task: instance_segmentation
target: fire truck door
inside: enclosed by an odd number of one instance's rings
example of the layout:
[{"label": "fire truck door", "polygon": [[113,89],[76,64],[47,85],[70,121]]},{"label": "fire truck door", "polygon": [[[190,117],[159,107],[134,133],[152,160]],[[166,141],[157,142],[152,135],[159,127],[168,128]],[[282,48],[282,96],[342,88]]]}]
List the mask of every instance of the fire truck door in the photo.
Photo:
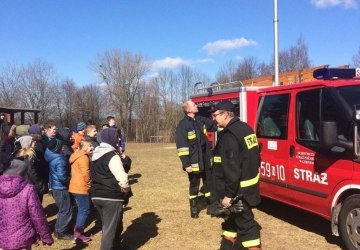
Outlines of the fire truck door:
[{"label": "fire truck door", "polygon": [[289,141],[287,140],[288,136],[288,121],[290,94],[279,94],[277,95],[271,95],[263,96],[260,102],[256,131],[261,149],[261,160],[262,160],[260,168],[261,186],[261,194],[268,197],[281,200],[285,199],[286,193],[283,189],[286,187],[289,161]]},{"label": "fire truck door", "polygon": [[332,121],[337,121],[338,129],[339,134],[344,137],[348,137],[347,131],[348,125],[346,119],[343,115],[345,112],[340,109],[338,104],[334,100],[325,90],[317,89],[296,92],[296,114],[295,123],[293,127],[295,140],[290,144],[294,145],[294,155],[290,159],[292,173],[289,174],[289,181],[288,185],[290,192],[298,204],[304,207],[313,208],[315,212],[322,214],[329,213],[328,205],[331,200],[331,195],[337,185],[346,179],[350,179],[353,168],[351,161],[351,153],[349,157],[344,148],[337,147],[333,149],[333,152],[324,153],[321,149],[319,136],[321,120]]}]

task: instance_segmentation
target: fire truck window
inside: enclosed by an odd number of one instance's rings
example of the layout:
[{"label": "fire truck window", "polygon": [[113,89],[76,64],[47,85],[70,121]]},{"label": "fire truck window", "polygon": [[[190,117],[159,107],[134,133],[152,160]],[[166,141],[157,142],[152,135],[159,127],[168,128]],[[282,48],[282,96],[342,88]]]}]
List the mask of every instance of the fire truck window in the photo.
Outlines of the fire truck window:
[{"label": "fire truck window", "polygon": [[261,102],[260,112],[258,120],[257,131],[257,137],[262,138],[283,139],[287,139],[288,123],[288,115],[290,95],[288,94],[280,94],[282,95],[265,96]]},{"label": "fire truck window", "polygon": [[336,98],[333,97],[329,91],[323,91],[322,103],[322,107],[321,111],[322,115],[322,120],[325,121],[336,121],[337,125],[337,133],[339,138],[347,140],[351,138],[351,134],[352,130],[351,127],[351,123],[349,123],[349,119],[346,116],[346,112],[343,108],[343,106],[338,103]]},{"label": "fire truck window", "polygon": [[298,139],[302,140],[315,141],[319,141],[319,128],[320,122],[319,124],[320,96],[320,90],[318,89],[316,90],[304,91],[298,94],[297,99],[297,111],[298,109],[297,124],[298,131],[297,133]]}]

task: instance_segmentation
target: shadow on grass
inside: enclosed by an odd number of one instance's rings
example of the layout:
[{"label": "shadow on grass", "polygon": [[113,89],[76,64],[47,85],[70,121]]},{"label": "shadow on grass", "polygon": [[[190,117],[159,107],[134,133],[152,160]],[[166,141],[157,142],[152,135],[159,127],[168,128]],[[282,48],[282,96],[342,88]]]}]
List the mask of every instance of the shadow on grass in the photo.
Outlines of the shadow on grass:
[{"label": "shadow on grass", "polygon": [[94,235],[101,231],[102,229],[102,223],[99,215],[96,209],[94,208],[92,208],[91,212],[88,218],[87,219],[87,225],[90,225],[93,221],[95,222],[94,226],[89,229],[90,230],[85,231],[85,234],[88,235]]},{"label": "shadow on grass", "polygon": [[291,206],[262,197],[262,201],[257,209],[263,212],[288,223],[296,226],[304,230],[315,233],[324,237],[328,243],[338,245],[341,249],[345,249],[341,241],[340,237],[333,236],[331,233],[331,223],[323,218],[314,214],[301,210]]},{"label": "shadow on grass", "polygon": [[74,247],[66,248],[61,248],[61,250],[79,250],[88,248],[89,244],[85,243],[80,243],[73,246]]},{"label": "shadow on grass", "polygon": [[126,250],[135,250],[146,244],[146,242],[158,235],[158,228],[157,224],[162,220],[153,212],[148,212],[143,214],[138,218],[132,221],[132,224],[128,226],[126,230],[123,234],[121,238],[123,239],[122,244]]}]

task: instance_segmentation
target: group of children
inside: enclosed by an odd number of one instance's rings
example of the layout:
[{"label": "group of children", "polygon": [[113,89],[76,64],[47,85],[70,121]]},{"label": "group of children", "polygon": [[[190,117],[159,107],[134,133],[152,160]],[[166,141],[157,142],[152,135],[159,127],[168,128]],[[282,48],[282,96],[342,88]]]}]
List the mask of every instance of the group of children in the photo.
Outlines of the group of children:
[{"label": "group of children", "polygon": [[[79,122],[74,133],[67,128],[58,129],[55,124],[50,124],[44,129],[38,124],[34,124],[28,128],[28,134],[14,139],[11,153],[0,151],[0,249],[28,249],[40,239],[45,245],[51,245],[54,241],[41,203],[44,194],[50,190],[55,201],[58,211],[54,233],[55,238],[62,240],[72,240],[76,243],[90,241],[91,237],[84,234],[87,219],[90,213],[90,205],[92,200],[100,215],[103,224],[103,236],[105,244],[112,244],[119,232],[118,228],[122,226],[122,209],[118,209],[114,215],[117,219],[113,220],[116,225],[109,225],[103,215],[102,203],[97,206],[94,200],[114,200],[122,206],[131,194],[127,173],[130,167],[123,165],[125,145],[119,129],[114,125],[115,117],[108,117],[108,124],[103,125],[99,135],[95,125]],[[118,184],[106,193],[115,193],[114,198],[102,197],[103,183],[102,178],[108,178]],[[99,176],[95,167],[91,174],[90,165],[96,165],[100,157],[103,168],[109,167],[110,176]],[[77,214],[73,234],[68,233],[68,227],[73,216],[72,197],[77,207]],[[103,160],[102,156],[111,152],[110,160],[116,155],[116,160],[109,161]],[[111,235],[107,235],[104,230],[109,231],[109,227],[115,227]],[[126,164],[132,164],[128,157],[125,157]],[[93,190],[97,197],[90,196],[90,190]]]}]

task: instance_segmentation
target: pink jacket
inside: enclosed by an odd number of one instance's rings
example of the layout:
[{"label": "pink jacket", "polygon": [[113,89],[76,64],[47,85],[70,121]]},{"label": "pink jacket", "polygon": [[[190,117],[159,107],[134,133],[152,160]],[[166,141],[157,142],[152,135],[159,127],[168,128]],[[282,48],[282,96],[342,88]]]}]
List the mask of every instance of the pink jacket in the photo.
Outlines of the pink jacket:
[{"label": "pink jacket", "polygon": [[27,183],[21,176],[11,175],[1,175],[0,178],[0,235],[0,249],[13,249],[26,248],[36,242],[36,233],[38,233],[42,242],[49,244],[53,244],[53,239],[45,216],[44,211],[36,192],[35,186]]}]

